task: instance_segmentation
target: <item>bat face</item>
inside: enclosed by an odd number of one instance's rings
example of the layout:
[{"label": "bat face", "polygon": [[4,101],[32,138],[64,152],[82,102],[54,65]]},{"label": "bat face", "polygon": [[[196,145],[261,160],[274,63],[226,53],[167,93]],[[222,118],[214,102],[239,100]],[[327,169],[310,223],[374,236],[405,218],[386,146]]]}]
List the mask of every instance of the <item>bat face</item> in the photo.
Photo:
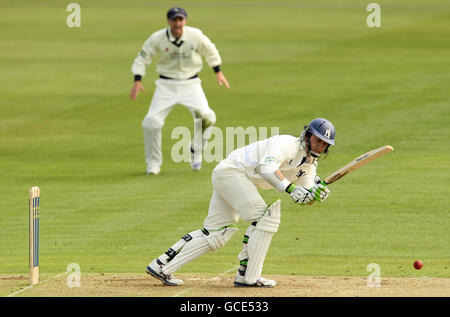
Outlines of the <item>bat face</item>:
[{"label": "bat face", "polygon": [[363,154],[346,165],[336,171],[323,180],[325,184],[330,184],[335,182],[344,176],[361,167],[381,156],[392,151],[393,151],[393,147],[389,145],[386,145],[368,152]]}]

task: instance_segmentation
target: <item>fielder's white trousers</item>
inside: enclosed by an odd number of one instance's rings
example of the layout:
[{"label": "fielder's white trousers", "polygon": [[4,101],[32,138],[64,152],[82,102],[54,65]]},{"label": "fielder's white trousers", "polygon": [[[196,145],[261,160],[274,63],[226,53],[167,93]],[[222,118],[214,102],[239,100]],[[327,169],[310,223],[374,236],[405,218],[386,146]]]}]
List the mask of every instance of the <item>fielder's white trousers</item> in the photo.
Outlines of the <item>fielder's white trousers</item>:
[{"label": "fielder's white trousers", "polygon": [[244,172],[240,170],[232,161],[224,160],[217,165],[212,174],[212,182],[214,189],[210,203],[208,214],[204,222],[204,227],[208,230],[216,230],[224,226],[237,223],[240,218],[248,222],[256,221],[264,212],[266,208],[266,203],[260,195],[256,186],[247,176]]},{"label": "fielder's white trousers", "polygon": [[186,106],[194,117],[206,120],[212,125],[216,122],[216,116],[213,110],[209,107],[207,99],[201,86],[201,80],[198,78],[187,80],[158,79],[155,81],[156,87],[149,110],[142,123],[144,132],[145,154],[145,159],[147,166],[147,170],[154,169],[159,170],[162,164],[162,154],[161,147],[162,143],[161,130],[164,125],[166,118],[173,109],[176,104],[180,104]]}]

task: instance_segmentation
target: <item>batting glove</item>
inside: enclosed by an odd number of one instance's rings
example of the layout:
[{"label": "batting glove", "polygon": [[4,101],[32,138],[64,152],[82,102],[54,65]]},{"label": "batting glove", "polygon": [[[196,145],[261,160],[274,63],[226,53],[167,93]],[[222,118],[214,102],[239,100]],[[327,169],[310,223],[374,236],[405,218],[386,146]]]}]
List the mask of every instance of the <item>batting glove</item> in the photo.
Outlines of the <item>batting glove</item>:
[{"label": "batting glove", "polygon": [[294,202],[302,205],[309,204],[314,201],[314,197],[311,192],[304,188],[300,186],[296,186],[295,184],[291,183],[286,190],[290,195]]},{"label": "batting glove", "polygon": [[317,176],[316,175],[315,180],[316,185],[312,188],[311,187],[310,191],[314,197],[314,199],[320,202],[323,202],[328,196],[330,192],[331,191],[327,188],[325,183],[321,181],[319,177]]}]

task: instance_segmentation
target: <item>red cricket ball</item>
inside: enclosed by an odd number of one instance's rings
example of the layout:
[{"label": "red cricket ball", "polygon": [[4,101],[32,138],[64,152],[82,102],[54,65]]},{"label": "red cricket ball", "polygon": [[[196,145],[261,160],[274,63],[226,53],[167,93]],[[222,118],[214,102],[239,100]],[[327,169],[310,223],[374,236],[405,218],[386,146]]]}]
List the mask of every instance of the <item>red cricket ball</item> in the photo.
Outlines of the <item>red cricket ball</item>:
[{"label": "red cricket ball", "polygon": [[423,266],[423,262],[420,260],[416,260],[413,265],[416,270],[420,270]]}]

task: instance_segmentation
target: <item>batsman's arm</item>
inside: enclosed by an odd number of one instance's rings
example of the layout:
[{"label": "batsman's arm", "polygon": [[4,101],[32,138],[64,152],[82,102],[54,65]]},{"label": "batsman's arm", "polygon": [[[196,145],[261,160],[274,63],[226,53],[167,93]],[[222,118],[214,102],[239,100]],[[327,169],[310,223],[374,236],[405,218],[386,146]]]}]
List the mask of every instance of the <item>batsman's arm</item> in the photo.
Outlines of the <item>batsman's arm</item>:
[{"label": "batsman's arm", "polygon": [[284,192],[290,183],[282,174],[278,167],[279,164],[275,163],[269,164],[261,164],[255,167],[255,171],[265,180],[276,189],[280,192]]},{"label": "batsman's arm", "polygon": [[278,168],[280,164],[273,163],[269,164],[262,164],[257,166],[255,170],[261,177],[280,192],[287,192],[294,201],[303,205],[306,204],[310,204],[314,203],[314,198],[311,192],[301,186],[297,186],[284,177],[284,176]]}]

